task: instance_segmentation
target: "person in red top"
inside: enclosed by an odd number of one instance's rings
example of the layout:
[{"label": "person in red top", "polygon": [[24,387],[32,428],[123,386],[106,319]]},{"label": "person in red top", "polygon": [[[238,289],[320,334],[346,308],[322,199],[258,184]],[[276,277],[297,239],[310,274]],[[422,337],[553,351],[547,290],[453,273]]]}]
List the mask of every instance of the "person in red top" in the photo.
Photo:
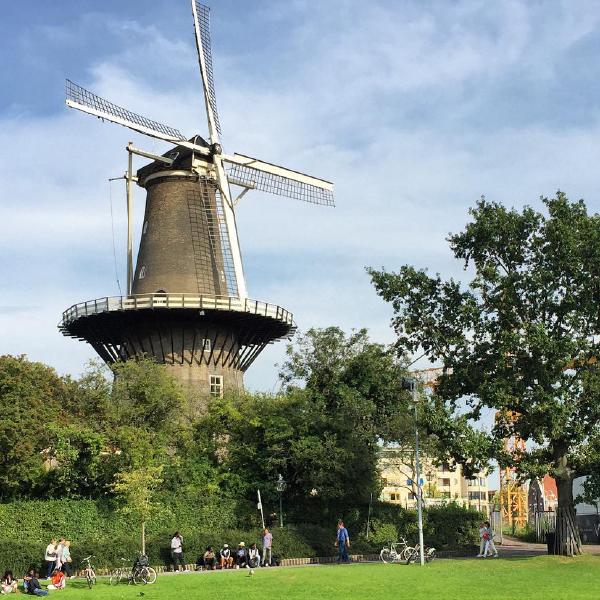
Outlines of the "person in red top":
[{"label": "person in red top", "polygon": [[51,579],[51,583],[46,587],[52,590],[57,590],[64,589],[66,585],[66,578],[65,574],[61,571],[56,568],[53,573]]}]

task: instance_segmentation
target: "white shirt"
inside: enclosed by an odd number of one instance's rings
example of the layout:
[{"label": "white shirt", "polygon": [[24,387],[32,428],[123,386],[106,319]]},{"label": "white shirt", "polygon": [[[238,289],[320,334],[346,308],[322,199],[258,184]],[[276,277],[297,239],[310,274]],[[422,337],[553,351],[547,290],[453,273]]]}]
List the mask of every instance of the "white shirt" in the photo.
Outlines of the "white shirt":
[{"label": "white shirt", "polygon": [[181,553],[182,551],[182,543],[180,538],[178,537],[173,537],[171,541],[171,550],[176,553]]},{"label": "white shirt", "polygon": [[56,560],[57,554],[56,547],[52,544],[50,543],[47,547],[45,551],[45,560],[49,562],[52,562]]}]

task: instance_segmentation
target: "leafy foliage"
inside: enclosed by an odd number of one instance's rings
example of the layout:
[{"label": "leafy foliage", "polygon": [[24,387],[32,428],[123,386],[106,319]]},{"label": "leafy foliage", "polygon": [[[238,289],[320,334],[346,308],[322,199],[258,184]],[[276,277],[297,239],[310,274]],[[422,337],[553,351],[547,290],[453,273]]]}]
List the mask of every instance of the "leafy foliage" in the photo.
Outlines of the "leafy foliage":
[{"label": "leafy foliage", "polygon": [[[405,265],[396,273],[370,271],[378,293],[394,306],[397,347],[400,353],[423,351],[432,362],[441,361],[445,369],[430,407],[429,425],[459,461],[472,465],[494,457],[503,465],[515,466],[524,478],[551,474],[557,481],[560,509],[573,514],[572,481],[575,476],[587,474],[599,435],[600,407],[599,381],[600,303],[600,216],[588,214],[584,201],[572,203],[560,191],[554,199],[543,199],[548,214],[542,214],[527,206],[520,212],[482,199],[471,212],[473,219],[462,232],[448,238],[455,256],[474,274],[466,290],[459,282],[429,275],[426,271]],[[499,418],[489,437],[469,427],[469,422],[479,418],[485,408],[499,411]],[[502,452],[502,441],[511,435],[534,443],[522,452]],[[563,552],[578,551],[566,543]]]}]

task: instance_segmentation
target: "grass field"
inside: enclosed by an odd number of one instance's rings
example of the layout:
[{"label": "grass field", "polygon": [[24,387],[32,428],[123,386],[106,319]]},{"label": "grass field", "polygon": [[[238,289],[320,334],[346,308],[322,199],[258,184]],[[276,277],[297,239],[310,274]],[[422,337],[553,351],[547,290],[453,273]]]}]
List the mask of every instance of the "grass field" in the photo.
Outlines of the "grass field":
[{"label": "grass field", "polygon": [[252,577],[244,570],[234,571],[169,575],[160,576],[154,585],[110,587],[105,578],[100,578],[96,587],[89,591],[82,580],[72,580],[67,590],[49,593],[65,600],[90,599],[120,599],[169,600],[195,598],[206,600],[223,600],[227,598],[241,598],[245,600],[288,599],[334,600],[341,599],[397,600],[406,598],[410,600],[433,599],[453,600],[458,599],[480,600],[501,599],[522,600],[544,598],[555,600],[599,599],[600,557],[586,556],[573,559],[543,556],[541,557],[504,559],[439,560],[422,568],[416,565],[355,564],[290,568],[257,569]]}]

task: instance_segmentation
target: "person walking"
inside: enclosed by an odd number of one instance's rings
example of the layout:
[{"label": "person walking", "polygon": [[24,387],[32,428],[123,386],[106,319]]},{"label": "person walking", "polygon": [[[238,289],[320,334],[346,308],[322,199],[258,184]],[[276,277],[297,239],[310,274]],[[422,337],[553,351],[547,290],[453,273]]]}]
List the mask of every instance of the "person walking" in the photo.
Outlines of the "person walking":
[{"label": "person walking", "polygon": [[183,540],[182,536],[178,530],[172,537],[170,546],[171,552],[171,557],[174,569],[174,572],[184,572],[185,568],[185,564],[182,544]]},{"label": "person walking", "polygon": [[62,552],[60,559],[61,565],[61,569],[67,577],[72,579],[76,576],[73,575],[71,563],[72,563],[72,559],[70,549],[71,542],[68,540],[66,540],[63,545]]},{"label": "person walking", "polygon": [[497,558],[498,556],[498,552],[495,546],[494,541],[494,534],[493,530],[489,521],[484,522],[485,530],[484,534],[486,541],[483,557],[487,557],[488,553],[493,556]]},{"label": "person walking", "polygon": [[343,562],[349,562],[349,558],[347,550],[350,546],[350,541],[348,532],[344,525],[343,521],[339,519],[338,523],[336,543],[335,544],[338,548],[338,563]]},{"label": "person walking", "polygon": [[479,528],[480,545],[479,552],[477,556],[478,557],[484,557],[484,552],[486,548],[486,538],[485,540],[484,536],[486,533],[485,523],[481,522],[480,521]]},{"label": "person walking", "polygon": [[57,555],[57,540],[54,538],[52,538],[45,551],[45,556],[46,570],[47,568],[46,575],[47,573],[46,579],[50,578],[53,572],[56,567]]},{"label": "person walking", "polygon": [[[262,541],[262,566],[272,566],[272,535],[267,527],[263,530]],[[268,556],[268,563],[267,560],[267,554]]]}]

